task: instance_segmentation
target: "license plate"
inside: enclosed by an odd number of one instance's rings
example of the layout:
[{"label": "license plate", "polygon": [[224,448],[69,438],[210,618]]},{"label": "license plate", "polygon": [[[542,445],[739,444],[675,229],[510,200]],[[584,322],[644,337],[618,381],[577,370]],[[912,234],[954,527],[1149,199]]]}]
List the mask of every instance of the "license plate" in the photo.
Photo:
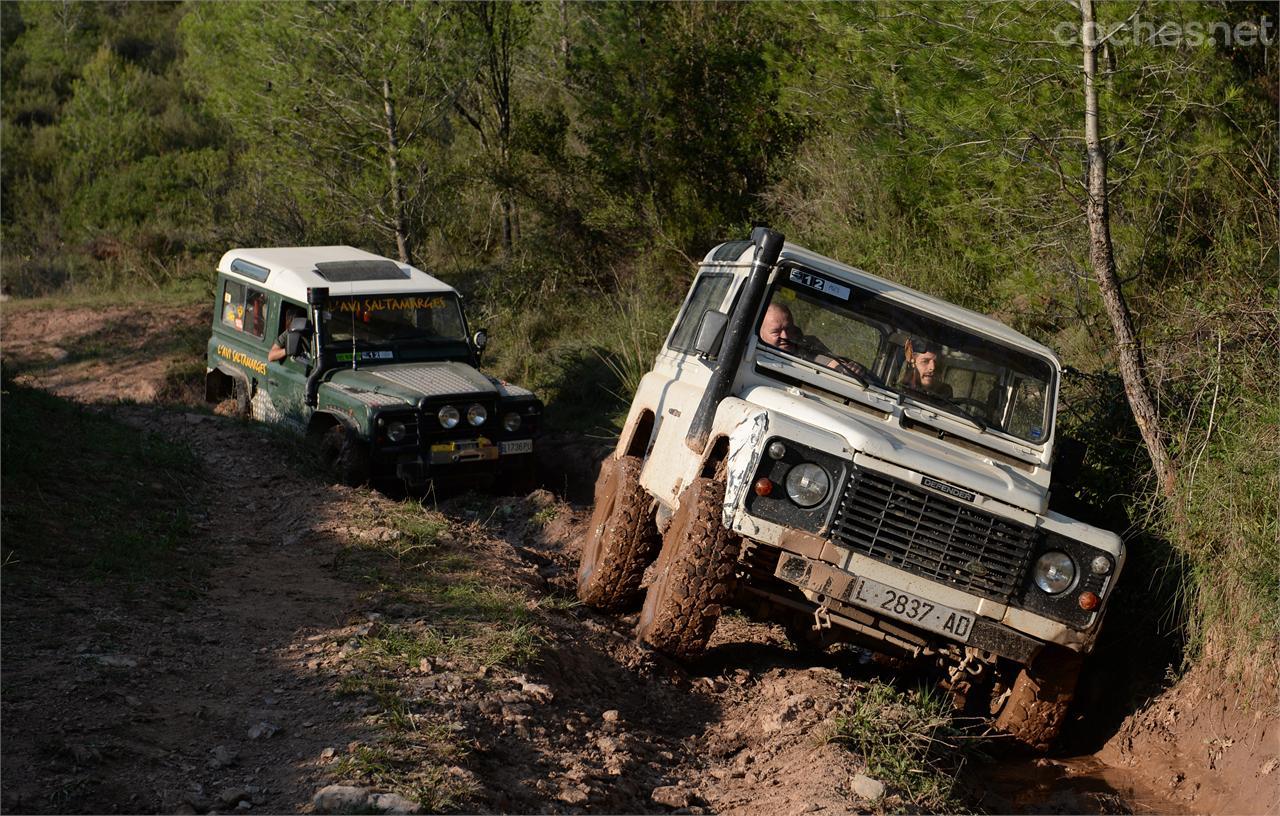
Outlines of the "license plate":
[{"label": "license plate", "polygon": [[504,441],[500,442],[500,451],[501,455],[528,453],[532,452],[533,443],[531,439],[522,440]]},{"label": "license plate", "polygon": [[968,640],[974,620],[973,616],[926,600],[919,597],[865,578],[858,577],[850,601],[880,614],[910,623],[921,628],[964,642]]}]

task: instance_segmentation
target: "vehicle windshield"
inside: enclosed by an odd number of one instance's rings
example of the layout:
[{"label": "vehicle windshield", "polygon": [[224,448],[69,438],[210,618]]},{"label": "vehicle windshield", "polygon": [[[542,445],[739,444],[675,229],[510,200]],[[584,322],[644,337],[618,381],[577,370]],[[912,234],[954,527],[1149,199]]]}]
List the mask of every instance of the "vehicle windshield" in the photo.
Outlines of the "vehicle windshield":
[{"label": "vehicle windshield", "polygon": [[867,387],[876,386],[949,414],[981,430],[995,430],[1038,445],[1048,437],[1052,419],[1053,367],[1049,361],[919,313],[862,288],[795,268],[785,270],[771,290],[759,327],[758,361],[797,359]]},{"label": "vehicle windshield", "polygon": [[466,344],[465,329],[456,296],[451,293],[409,294],[388,295],[331,296],[322,313],[328,346],[350,345],[353,341],[362,346],[401,346]]}]

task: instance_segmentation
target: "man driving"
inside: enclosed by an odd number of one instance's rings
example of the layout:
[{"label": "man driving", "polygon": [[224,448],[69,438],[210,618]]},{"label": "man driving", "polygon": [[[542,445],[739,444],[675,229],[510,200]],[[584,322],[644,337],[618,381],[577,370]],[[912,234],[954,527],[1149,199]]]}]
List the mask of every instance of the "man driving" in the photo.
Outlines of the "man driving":
[{"label": "man driving", "polygon": [[[281,324],[283,330],[276,339],[268,353],[268,362],[279,362],[285,359],[287,355],[287,342],[289,331],[294,319],[306,316],[304,311],[296,306],[286,305],[283,311],[283,317]],[[308,340],[304,335],[299,350],[299,357],[307,353],[306,347]]]},{"label": "man driving", "polygon": [[759,337],[765,343],[786,353],[853,377],[860,380],[868,378],[866,368],[856,361],[839,358],[833,355],[819,339],[812,337],[806,338],[802,330],[795,324],[791,311],[786,305],[774,302],[768,306],[759,331]]}]

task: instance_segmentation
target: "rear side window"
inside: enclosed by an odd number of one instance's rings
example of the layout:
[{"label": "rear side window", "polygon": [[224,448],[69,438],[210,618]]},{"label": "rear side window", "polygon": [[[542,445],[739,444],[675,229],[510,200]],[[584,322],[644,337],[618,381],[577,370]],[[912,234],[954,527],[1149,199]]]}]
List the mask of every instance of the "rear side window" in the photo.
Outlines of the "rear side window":
[{"label": "rear side window", "polygon": [[688,302],[673,332],[669,345],[671,349],[684,352],[692,351],[697,335],[698,328],[706,311],[719,309],[734,277],[729,274],[703,274],[696,280]]},{"label": "rear side window", "polygon": [[222,311],[222,324],[260,339],[264,337],[265,332],[267,300],[264,292],[236,281],[226,280],[224,285]]}]

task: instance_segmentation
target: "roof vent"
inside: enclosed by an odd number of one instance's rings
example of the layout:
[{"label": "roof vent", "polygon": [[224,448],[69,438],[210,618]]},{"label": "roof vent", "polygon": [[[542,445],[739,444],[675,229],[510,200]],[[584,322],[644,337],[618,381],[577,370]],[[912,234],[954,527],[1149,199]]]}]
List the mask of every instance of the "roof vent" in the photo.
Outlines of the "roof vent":
[{"label": "roof vent", "polygon": [[315,264],[316,272],[327,281],[338,283],[381,280],[404,280],[410,277],[408,272],[404,270],[396,263],[390,260],[359,260],[348,261],[319,262]]}]

